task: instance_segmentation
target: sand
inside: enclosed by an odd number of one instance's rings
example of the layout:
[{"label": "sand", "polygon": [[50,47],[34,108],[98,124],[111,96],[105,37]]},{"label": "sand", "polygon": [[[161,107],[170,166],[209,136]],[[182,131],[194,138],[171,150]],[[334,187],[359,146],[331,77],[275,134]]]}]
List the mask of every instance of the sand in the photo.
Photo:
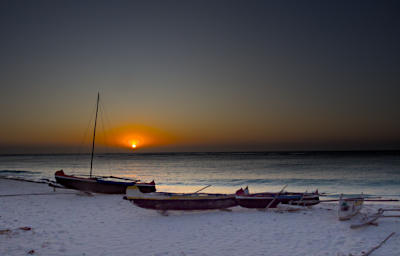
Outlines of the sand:
[{"label": "sand", "polygon": [[[338,221],[336,215],[336,204],[326,203],[295,212],[263,211],[233,207],[232,212],[218,211],[194,212],[170,212],[169,216],[163,216],[155,211],[138,208],[128,201],[122,199],[122,195],[102,195],[86,196],[71,190],[58,189],[54,193],[52,188],[44,184],[0,179],[0,195],[43,193],[50,193],[50,195],[0,196],[0,255],[176,255],[347,255],[358,255],[377,245],[392,232],[397,233],[371,255],[400,255],[400,218],[386,218],[378,220],[379,226],[369,226],[358,229],[350,229],[350,225],[360,220],[361,216],[345,222]],[[378,204],[366,204],[362,213],[371,213],[383,206]],[[384,207],[400,207],[399,203]],[[32,230],[21,230],[20,227],[30,227]]]}]

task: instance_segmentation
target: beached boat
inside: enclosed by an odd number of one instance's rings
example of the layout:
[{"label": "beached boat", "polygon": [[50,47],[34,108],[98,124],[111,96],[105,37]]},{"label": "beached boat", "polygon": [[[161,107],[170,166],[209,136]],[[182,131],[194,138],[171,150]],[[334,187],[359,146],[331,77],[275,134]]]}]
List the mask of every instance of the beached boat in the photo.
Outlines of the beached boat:
[{"label": "beached boat", "polygon": [[247,186],[245,189],[239,189],[236,193],[236,199],[239,205],[246,208],[276,208],[279,203],[295,205],[306,206],[314,205],[319,203],[319,198],[318,193],[305,193],[285,192],[281,192],[277,193],[269,192],[256,193],[250,194]]},{"label": "beached boat", "polygon": [[155,191],[155,185],[154,181],[147,183],[139,183],[139,180],[134,181],[129,179],[118,177],[109,176],[109,177],[104,176],[94,177],[79,177],[71,175],[66,175],[62,170],[55,172],[55,178],[58,183],[67,188],[88,192],[100,193],[111,194],[125,194],[127,186],[137,185],[143,193],[151,192]]},{"label": "beached boat", "polygon": [[364,197],[350,198],[343,198],[343,195],[341,195],[339,200],[338,211],[338,219],[342,221],[351,219],[354,216],[358,214],[362,207],[364,202]]},{"label": "beached boat", "polygon": [[282,198],[280,201],[281,204],[286,204],[302,206],[310,206],[315,205],[320,203],[318,190],[314,192],[310,193],[286,192],[281,193],[282,196],[296,196],[296,198],[294,199],[286,198]]},{"label": "beached boat", "polygon": [[233,194],[219,194],[197,193],[173,193],[161,192],[143,193],[138,186],[134,185],[135,186],[129,186],[126,191],[126,195],[125,199],[130,200],[134,204],[142,208],[164,211],[171,210],[201,210],[224,209],[238,205]]},{"label": "beached boat", "polygon": [[283,196],[279,193],[263,192],[265,193],[256,193],[250,194],[247,186],[245,189],[240,188],[240,189],[236,191],[236,200],[238,204],[242,207],[249,208],[260,208],[258,209],[267,208],[276,208],[279,203],[284,199],[292,199],[292,200],[296,199],[300,199],[301,198],[297,196],[293,196],[287,197],[288,196]]},{"label": "beached boat", "polygon": [[[63,170],[56,171],[55,176],[56,182],[63,186],[67,188],[88,192],[100,193],[113,194],[124,194],[126,191],[126,187],[134,185],[140,180],[135,180],[126,178],[110,176],[92,176],[92,171],[95,141],[96,130],[98,109],[99,105],[99,92],[97,98],[96,109],[96,113],[93,133],[92,146],[90,168],[89,177],[81,177],[70,175],[66,175]],[[155,185],[147,184],[143,185],[142,183],[143,191],[155,191]]]}]

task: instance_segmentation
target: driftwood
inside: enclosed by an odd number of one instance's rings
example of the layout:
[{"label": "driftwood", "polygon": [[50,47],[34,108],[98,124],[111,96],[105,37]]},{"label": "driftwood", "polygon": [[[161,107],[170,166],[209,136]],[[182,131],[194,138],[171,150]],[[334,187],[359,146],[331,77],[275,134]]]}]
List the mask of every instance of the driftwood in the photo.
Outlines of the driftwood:
[{"label": "driftwood", "polygon": [[[21,227],[14,229],[15,230],[19,230],[28,231],[32,230],[32,228],[27,226],[23,227]],[[8,234],[12,232],[13,230],[9,229],[3,229],[5,230],[0,230],[0,235],[4,234]]]},{"label": "driftwood", "polygon": [[370,250],[368,252],[360,254],[363,256],[367,256],[371,254],[371,253],[379,248],[389,239],[396,233],[394,232],[392,232],[389,236],[384,239],[379,245],[374,247]]},{"label": "driftwood", "polygon": [[20,227],[17,229],[21,230],[28,231],[32,230],[32,228],[27,226],[23,227]]},{"label": "driftwood", "polygon": [[0,230],[0,235],[9,233],[10,232],[12,231],[9,229],[3,229],[5,230]]}]

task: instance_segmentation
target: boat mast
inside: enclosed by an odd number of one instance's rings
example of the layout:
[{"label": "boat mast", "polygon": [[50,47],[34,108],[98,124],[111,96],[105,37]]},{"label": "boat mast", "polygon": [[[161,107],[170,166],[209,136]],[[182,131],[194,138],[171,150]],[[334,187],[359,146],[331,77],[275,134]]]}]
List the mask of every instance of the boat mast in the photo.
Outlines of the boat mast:
[{"label": "boat mast", "polygon": [[92,144],[91,158],[90,169],[90,179],[92,176],[92,171],[93,159],[94,153],[95,137],[96,132],[97,118],[98,113],[99,97],[99,93],[98,91],[97,99],[96,108],[96,112],[94,128]]}]

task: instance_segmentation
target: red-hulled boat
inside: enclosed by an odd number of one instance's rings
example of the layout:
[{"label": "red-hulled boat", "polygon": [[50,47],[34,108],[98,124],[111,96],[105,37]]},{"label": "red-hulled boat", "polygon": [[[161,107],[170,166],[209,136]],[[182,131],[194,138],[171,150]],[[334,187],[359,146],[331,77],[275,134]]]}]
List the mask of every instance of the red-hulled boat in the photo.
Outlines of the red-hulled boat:
[{"label": "red-hulled boat", "polygon": [[155,192],[155,184],[153,180],[151,183],[139,183],[139,180],[131,180],[129,179],[110,176],[108,177],[78,177],[70,175],[66,175],[62,170],[55,172],[55,178],[57,182],[67,188],[74,189],[87,192],[102,193],[109,194],[125,194],[127,186],[137,185],[143,193],[151,192]]}]

